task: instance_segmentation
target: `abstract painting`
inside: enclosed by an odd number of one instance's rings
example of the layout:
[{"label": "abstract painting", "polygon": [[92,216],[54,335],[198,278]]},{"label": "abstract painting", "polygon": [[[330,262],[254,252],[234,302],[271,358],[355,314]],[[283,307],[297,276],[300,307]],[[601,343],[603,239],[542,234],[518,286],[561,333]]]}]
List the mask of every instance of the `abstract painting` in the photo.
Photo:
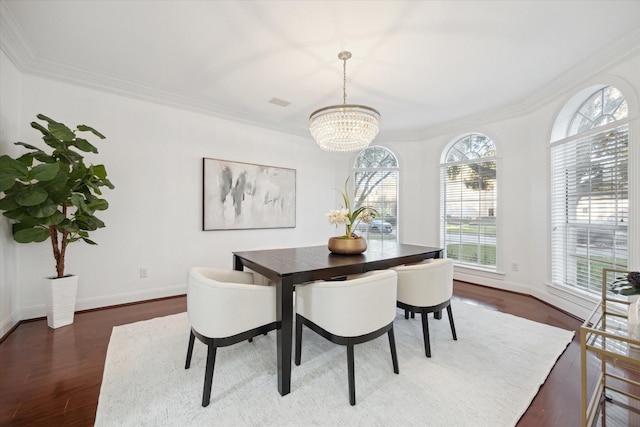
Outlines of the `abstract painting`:
[{"label": "abstract painting", "polygon": [[207,158],[203,158],[203,230],[219,230],[273,228],[291,228],[296,226],[296,169],[291,169]]}]

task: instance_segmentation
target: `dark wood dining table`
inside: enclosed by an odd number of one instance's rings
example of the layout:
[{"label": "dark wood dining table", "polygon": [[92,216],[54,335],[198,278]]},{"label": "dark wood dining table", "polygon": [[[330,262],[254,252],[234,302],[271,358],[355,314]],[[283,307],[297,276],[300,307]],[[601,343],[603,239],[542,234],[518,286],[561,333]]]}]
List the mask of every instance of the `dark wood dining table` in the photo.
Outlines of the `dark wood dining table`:
[{"label": "dark wood dining table", "polygon": [[276,308],[277,318],[281,323],[277,331],[277,356],[278,390],[283,397],[291,391],[291,365],[293,318],[293,293],[295,285],[317,280],[325,280],[343,276],[362,273],[373,270],[380,270],[399,265],[419,262],[426,259],[441,257],[443,249],[439,248],[405,244],[398,244],[394,242],[384,242],[380,244],[370,244],[368,249],[361,255],[342,255],[332,254],[326,246],[317,246],[233,252],[234,269],[241,271],[246,267],[266,277],[276,284]]}]

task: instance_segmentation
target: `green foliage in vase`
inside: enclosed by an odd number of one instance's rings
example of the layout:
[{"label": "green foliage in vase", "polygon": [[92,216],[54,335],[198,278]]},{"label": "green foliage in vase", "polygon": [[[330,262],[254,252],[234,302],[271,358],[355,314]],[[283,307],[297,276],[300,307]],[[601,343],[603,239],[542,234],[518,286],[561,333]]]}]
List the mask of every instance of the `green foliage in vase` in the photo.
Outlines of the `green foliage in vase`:
[{"label": "green foliage in vase", "polygon": [[624,276],[616,278],[612,283],[610,289],[614,293],[627,296],[632,295],[636,295],[640,294],[640,272],[630,272]]},{"label": "green foliage in vase", "polygon": [[47,152],[31,144],[20,142],[14,144],[24,147],[28,152],[15,159],[7,155],[0,156],[0,193],[0,208],[5,216],[11,220],[14,240],[21,243],[40,242],[50,239],[56,265],[57,277],[64,277],[64,264],[67,245],[72,242],[81,241],[94,245],[95,241],[89,240],[89,232],[106,226],[95,214],[108,208],[108,202],[101,197],[101,187],[115,188],[108,178],[104,165],[86,165],[82,153],[98,153],[98,149],[87,140],[78,136],[76,132],[88,132],[101,139],[105,138],[100,132],[86,125],[80,125],[74,130],[39,113],[36,118],[46,123],[46,127],[35,121],[30,126],[39,131],[45,144],[51,149]]}]

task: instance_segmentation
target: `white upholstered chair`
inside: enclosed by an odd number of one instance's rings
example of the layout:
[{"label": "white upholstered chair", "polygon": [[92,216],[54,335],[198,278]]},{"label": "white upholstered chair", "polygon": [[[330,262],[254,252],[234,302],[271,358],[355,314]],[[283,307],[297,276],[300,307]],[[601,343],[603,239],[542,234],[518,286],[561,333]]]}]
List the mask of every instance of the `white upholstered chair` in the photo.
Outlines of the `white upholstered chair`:
[{"label": "white upholstered chair", "polygon": [[295,364],[300,366],[301,352],[302,324],[330,341],[347,347],[349,399],[351,405],[355,405],[354,345],[371,340],[387,333],[389,339],[394,373],[399,373],[393,328],[393,321],[396,315],[396,273],[390,269],[382,271],[372,271],[361,275],[351,276],[341,281],[320,281],[296,287],[296,333]]},{"label": "white upholstered chair", "polygon": [[398,288],[397,307],[405,309],[405,318],[408,318],[408,313],[421,313],[423,330],[423,336],[426,356],[431,357],[429,330],[427,313],[437,313],[446,308],[454,341],[457,337],[450,303],[453,293],[453,262],[449,259],[434,259],[415,264],[400,266],[392,268],[398,273]]},{"label": "white upholstered chair", "polygon": [[276,313],[276,287],[270,286],[254,285],[254,274],[238,271],[198,267],[189,269],[187,284],[187,311],[191,329],[186,360],[185,369],[189,369],[191,360],[195,337],[208,346],[202,403],[202,407],[209,404],[217,348],[234,344],[278,328]]}]

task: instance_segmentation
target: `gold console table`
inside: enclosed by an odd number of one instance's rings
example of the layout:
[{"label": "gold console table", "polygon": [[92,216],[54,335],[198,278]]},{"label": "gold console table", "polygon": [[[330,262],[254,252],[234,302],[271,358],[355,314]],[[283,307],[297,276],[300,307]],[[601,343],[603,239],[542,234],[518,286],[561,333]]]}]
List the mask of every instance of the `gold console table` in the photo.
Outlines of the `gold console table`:
[{"label": "gold console table", "polygon": [[[627,274],[626,270],[608,269],[604,268],[603,272],[602,299],[580,328],[581,356],[581,386],[582,426],[640,426],[640,352],[640,340],[630,338],[628,317],[630,302],[629,298],[608,292],[608,287],[613,281],[616,275]],[[595,379],[595,388],[589,393],[589,383]],[[592,353],[596,358],[588,356]]]}]

